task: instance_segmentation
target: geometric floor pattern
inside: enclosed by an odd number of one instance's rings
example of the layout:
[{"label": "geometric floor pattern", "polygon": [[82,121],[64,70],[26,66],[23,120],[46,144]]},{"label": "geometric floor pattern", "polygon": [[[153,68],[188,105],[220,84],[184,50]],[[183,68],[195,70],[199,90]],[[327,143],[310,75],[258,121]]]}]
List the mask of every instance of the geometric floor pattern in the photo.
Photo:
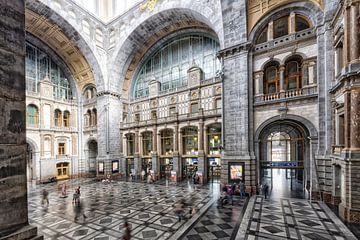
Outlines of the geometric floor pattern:
[{"label": "geometric floor pattern", "polygon": [[222,207],[218,207],[217,203],[214,203],[210,208],[196,223],[186,234],[182,239],[191,240],[200,240],[221,239],[226,240],[234,238],[237,232],[241,219],[241,215],[243,211],[244,206],[247,200],[245,199],[241,199],[237,196],[234,197],[234,201],[233,205],[227,204]]},{"label": "geometric floor pattern", "polygon": [[261,196],[255,196],[250,199],[238,233],[235,239],[295,239],[328,240],[333,239],[340,240],[342,239],[353,240],[357,239],[324,203],[297,199],[285,198],[266,200]]},{"label": "geometric floor pattern", "polygon": [[[188,214],[185,216],[187,220],[179,222],[174,212],[174,204],[180,200],[185,199],[200,211],[212,198],[214,194],[208,187],[200,188],[185,184],[181,186],[149,184],[130,182],[120,182],[105,183],[89,181],[84,182],[69,181],[70,188],[68,191],[69,196],[66,198],[60,198],[61,193],[56,184],[39,185],[29,188],[28,201],[29,220],[30,224],[38,227],[39,233],[46,239],[86,239],[103,240],[122,239],[124,232],[124,219],[127,219],[131,228],[132,239],[172,239],[171,236],[189,220],[193,217]],[[77,208],[72,204],[72,194],[78,185],[81,185],[81,207],[85,217],[81,216],[75,221],[76,212]],[[44,187],[49,191],[49,207],[45,207],[41,205],[41,192]]]}]

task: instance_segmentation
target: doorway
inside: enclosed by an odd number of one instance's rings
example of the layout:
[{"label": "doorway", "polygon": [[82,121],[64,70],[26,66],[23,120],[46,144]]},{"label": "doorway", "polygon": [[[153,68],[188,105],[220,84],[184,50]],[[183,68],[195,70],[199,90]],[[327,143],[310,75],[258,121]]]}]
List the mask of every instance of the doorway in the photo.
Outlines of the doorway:
[{"label": "doorway", "polygon": [[281,197],[286,198],[306,198],[305,183],[307,182],[306,163],[308,152],[306,148],[307,145],[305,140],[307,135],[305,130],[297,124],[295,124],[289,121],[278,121],[263,130],[259,143],[260,163],[260,185],[268,184],[270,197],[277,198]]},{"label": "doorway", "polygon": [[57,179],[64,179],[69,178],[69,163],[58,163],[57,165],[56,163],[57,173]]}]

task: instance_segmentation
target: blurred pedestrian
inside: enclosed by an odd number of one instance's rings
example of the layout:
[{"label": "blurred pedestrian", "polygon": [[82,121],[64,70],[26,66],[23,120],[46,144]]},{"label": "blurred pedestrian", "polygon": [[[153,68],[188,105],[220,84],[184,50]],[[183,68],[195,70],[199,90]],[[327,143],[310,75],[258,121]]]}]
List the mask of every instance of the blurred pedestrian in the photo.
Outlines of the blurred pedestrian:
[{"label": "blurred pedestrian", "polygon": [[130,240],[131,238],[131,229],[129,224],[127,220],[125,220],[124,225],[125,231],[124,229],[124,234],[122,239],[125,240]]},{"label": "blurred pedestrian", "polygon": [[43,189],[42,194],[42,199],[41,203],[43,206],[46,202],[47,206],[49,206],[48,191],[45,189]]}]

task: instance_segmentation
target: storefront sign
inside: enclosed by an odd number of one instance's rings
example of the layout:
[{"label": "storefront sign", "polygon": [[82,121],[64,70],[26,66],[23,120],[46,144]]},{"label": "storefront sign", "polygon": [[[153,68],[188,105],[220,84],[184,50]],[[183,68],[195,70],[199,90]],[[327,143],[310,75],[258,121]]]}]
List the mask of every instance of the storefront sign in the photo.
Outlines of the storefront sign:
[{"label": "storefront sign", "polygon": [[98,165],[98,172],[100,173],[104,173],[104,163],[103,162],[99,162]]},{"label": "storefront sign", "polygon": [[119,162],[117,161],[113,161],[112,164],[112,172],[115,173],[119,172]]}]

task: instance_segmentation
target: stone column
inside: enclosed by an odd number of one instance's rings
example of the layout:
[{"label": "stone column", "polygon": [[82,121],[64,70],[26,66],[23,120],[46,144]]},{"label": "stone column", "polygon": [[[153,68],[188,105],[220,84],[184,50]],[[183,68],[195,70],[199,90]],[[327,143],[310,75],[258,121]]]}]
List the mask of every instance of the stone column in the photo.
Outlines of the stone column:
[{"label": "stone column", "polygon": [[152,170],[154,171],[155,179],[158,179],[160,175],[160,166],[157,149],[157,145],[158,137],[157,128],[156,124],[153,128],[153,133],[152,138],[153,136],[152,149]]},{"label": "stone column", "polygon": [[199,123],[198,132],[198,149],[198,172],[202,174],[201,178],[200,176],[201,182],[201,183],[205,183],[207,182],[206,169],[206,160],[204,150],[204,127],[204,123],[202,119],[201,119]]},{"label": "stone column", "polygon": [[273,30],[273,21],[270,21],[268,24],[268,28],[267,37],[268,41],[270,41],[274,39]]},{"label": "stone column", "polygon": [[360,151],[360,88],[356,88],[358,89],[352,89],[351,92],[351,107],[350,105],[351,111],[351,119],[350,126],[351,130],[350,139],[350,149],[353,150]]},{"label": "stone column", "polygon": [[290,15],[290,20],[289,31],[290,35],[291,33],[295,33],[296,31],[296,14],[293,12],[291,12]]},{"label": "stone column", "polygon": [[[175,125],[174,134],[174,143],[173,162],[173,171],[175,171],[177,175],[177,179],[179,182],[182,178],[182,169],[181,154],[182,148],[180,144],[178,143],[181,142],[181,133],[179,129],[177,122]],[[180,140],[179,142],[179,138]],[[180,149],[180,153],[179,151]]]},{"label": "stone column", "polygon": [[350,19],[350,32],[349,30],[350,36],[350,62],[358,61],[359,57],[359,7],[358,3],[354,3],[350,8],[351,13],[350,14],[351,18]]},{"label": "stone column", "polygon": [[[98,162],[104,162],[104,175],[109,175],[107,174],[113,175],[112,170],[112,161],[119,161],[121,156],[120,151],[120,146],[121,142],[120,139],[121,135],[120,130],[120,124],[122,113],[122,105],[121,101],[120,94],[113,92],[106,91],[104,92],[99,92],[97,98],[97,118],[98,122],[97,127],[98,151],[97,162],[96,166],[98,170]],[[96,175],[99,175],[98,171]]]},{"label": "stone column", "polygon": [[139,142],[140,138],[139,133],[139,129],[136,129],[135,132],[135,142],[134,140],[135,146],[134,161],[134,165],[135,173],[138,177],[140,173],[142,168],[142,163],[139,150]]},{"label": "stone column", "polygon": [[0,1],[0,5],[3,15],[0,20],[0,36],[0,56],[0,121],[0,203],[0,239],[31,239],[37,236],[37,228],[29,226],[28,221],[27,189],[26,166],[26,119],[25,86],[25,14],[24,1],[18,0],[11,1]]},{"label": "stone column", "polygon": [[283,92],[284,92],[285,86],[285,66],[283,65],[282,64],[279,68],[279,73],[280,81],[279,83],[280,93]]}]

